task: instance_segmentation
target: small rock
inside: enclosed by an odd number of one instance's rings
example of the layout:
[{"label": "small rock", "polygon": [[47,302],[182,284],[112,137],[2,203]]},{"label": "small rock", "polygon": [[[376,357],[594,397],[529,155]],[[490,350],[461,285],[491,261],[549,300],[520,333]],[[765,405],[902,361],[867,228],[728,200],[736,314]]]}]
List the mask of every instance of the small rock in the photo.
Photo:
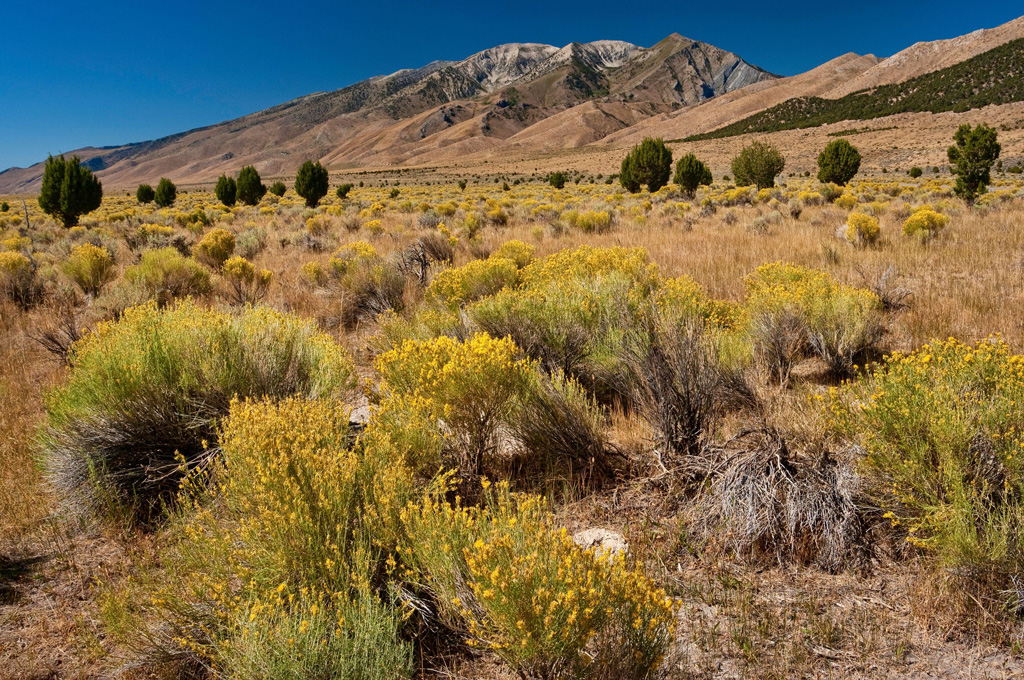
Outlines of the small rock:
[{"label": "small rock", "polygon": [[370,416],[370,406],[368,402],[355,407],[351,410],[349,418],[352,425],[363,427],[368,423]]},{"label": "small rock", "polygon": [[573,541],[584,549],[596,547],[598,553],[605,551],[612,555],[628,552],[628,545],[625,539],[621,534],[607,529],[597,528],[590,528],[573,534]]}]

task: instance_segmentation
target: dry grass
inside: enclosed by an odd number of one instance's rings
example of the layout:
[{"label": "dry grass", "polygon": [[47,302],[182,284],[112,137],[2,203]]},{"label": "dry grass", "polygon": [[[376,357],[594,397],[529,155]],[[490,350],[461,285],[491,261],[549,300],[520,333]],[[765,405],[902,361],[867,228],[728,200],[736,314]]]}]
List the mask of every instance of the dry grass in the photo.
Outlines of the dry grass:
[{"label": "dry grass", "polygon": [[[786,677],[1023,677],[1024,667],[1015,648],[991,645],[991,625],[963,626],[963,608],[936,585],[928,566],[894,559],[883,550],[851,572],[843,535],[827,533],[805,563],[823,551],[822,568],[783,566],[815,529],[789,523],[791,516],[806,516],[806,506],[825,508],[824,495],[836,487],[836,470],[813,467],[817,459],[797,460],[793,469],[764,460],[765,447],[746,446],[718,478],[742,498],[741,472],[760,466],[761,473],[746,478],[765,481],[764,467],[804,506],[788,508],[789,497],[762,496],[773,515],[767,525],[779,533],[760,545],[773,559],[752,563],[742,557],[761,539],[746,540],[740,557],[702,536],[686,520],[694,492],[657,463],[652,425],[636,413],[612,412],[609,436],[616,450],[630,458],[631,475],[596,490],[572,486],[558,512],[568,530],[599,526],[619,530],[629,541],[632,553],[682,601],[679,641],[667,677],[781,678]],[[832,207],[806,207],[797,219],[787,214],[762,234],[747,228],[768,207],[742,206],[701,217],[650,217],[642,224],[629,218],[618,220],[611,232],[586,234],[515,216],[506,227],[485,227],[480,245],[455,249],[454,264],[461,264],[514,238],[536,246],[538,257],[581,245],[644,247],[665,276],[691,275],[716,299],[742,300],[742,277],[763,263],[781,260],[830,272],[846,283],[862,285],[866,277],[893,298],[885,349],[908,350],[936,337],[954,336],[969,342],[999,332],[1016,351],[1024,351],[1024,316],[1007,312],[1024,306],[1024,205],[1019,199],[993,210],[955,214],[945,235],[926,245],[903,236],[893,211],[881,217],[883,238],[875,248],[853,248],[835,236],[847,213]],[[0,677],[105,677],[118,666],[117,650],[95,621],[96,581],[108,585],[145,562],[146,540],[135,536],[66,538],[65,530],[46,520],[55,508],[34,462],[33,438],[43,416],[42,393],[62,374],[61,364],[29,336],[60,319],[59,305],[49,302],[26,313],[9,304],[0,308],[0,625]],[[367,376],[374,321],[363,319],[346,330],[343,305],[303,284],[299,268],[309,260],[325,260],[337,245],[367,238],[386,256],[404,252],[414,279],[436,266],[419,257],[423,234],[412,215],[387,214],[379,237],[333,229],[319,254],[301,245],[283,245],[278,237],[302,223],[262,216],[255,219],[270,232],[267,248],[252,258],[255,265],[275,272],[265,305],[317,319],[361,361],[360,372]],[[787,434],[819,445],[820,426],[806,408],[807,396],[825,388],[820,364],[809,362],[796,366],[788,389],[772,388],[762,416],[788,424]],[[511,678],[489,656],[458,653],[421,672],[421,678]],[[750,414],[730,413],[718,430],[718,442],[742,429]],[[415,281],[402,291],[406,308],[416,307],[423,293]],[[845,532],[844,516],[818,515]],[[80,322],[96,321],[91,311]]]},{"label": "dry grass", "polygon": [[[765,234],[750,233],[744,225],[765,209],[754,206],[734,208],[740,216],[735,225],[726,224],[726,210],[696,221],[691,230],[681,228],[681,220],[653,219],[643,226],[626,224],[607,234],[570,233],[556,238],[547,236],[538,242],[531,237],[532,224],[516,224],[501,233],[487,233],[485,242],[495,244],[514,238],[538,245],[537,257],[584,244],[599,246],[639,246],[647,249],[663,274],[670,276],[689,274],[705,287],[712,297],[735,300],[743,298],[742,278],[764,262],[783,261],[827,271],[846,283],[862,285],[861,273],[893,268],[901,274],[898,285],[913,292],[912,305],[894,317],[887,345],[904,351],[935,338],[954,336],[966,341],[1001,332],[1011,346],[1024,347],[1024,317],[1004,314],[1024,301],[1024,210],[1016,205],[987,213],[967,213],[953,218],[949,232],[928,246],[902,236],[901,225],[892,214],[881,217],[883,238],[876,248],[856,249],[837,238],[834,231],[845,222],[846,213],[830,207],[807,207],[798,221],[789,217]],[[837,261],[827,255],[830,249],[838,253]]]}]

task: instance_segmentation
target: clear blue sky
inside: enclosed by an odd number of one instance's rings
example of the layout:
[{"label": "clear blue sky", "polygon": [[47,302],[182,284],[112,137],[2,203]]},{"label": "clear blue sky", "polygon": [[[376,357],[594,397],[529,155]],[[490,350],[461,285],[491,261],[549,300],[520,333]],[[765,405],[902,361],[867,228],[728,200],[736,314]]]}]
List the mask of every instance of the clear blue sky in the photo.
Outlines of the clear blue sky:
[{"label": "clear blue sky", "polygon": [[673,31],[725,48],[766,69],[786,76],[803,71],[848,51],[888,56],[917,41],[947,38],[1003,23],[1024,13],[1021,0],[931,0],[854,0],[845,3],[747,1],[658,3],[596,0],[584,3],[522,0],[503,2],[453,0],[436,4],[372,0],[326,3],[277,1],[161,2],[8,1],[0,13],[0,169],[31,164],[51,154],[92,145],[110,145],[150,139],[250,113],[311,92],[336,89],[368,77],[441,59],[460,59],[485,48],[508,42],[542,42],[561,46],[575,40],[620,39],[648,47]]}]

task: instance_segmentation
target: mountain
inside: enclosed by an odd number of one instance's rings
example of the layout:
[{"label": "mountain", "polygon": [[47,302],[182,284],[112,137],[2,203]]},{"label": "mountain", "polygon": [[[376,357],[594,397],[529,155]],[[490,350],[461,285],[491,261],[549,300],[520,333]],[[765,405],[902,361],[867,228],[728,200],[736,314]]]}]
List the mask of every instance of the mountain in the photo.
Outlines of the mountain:
[{"label": "mountain", "polygon": [[[312,94],[241,118],[151,141],[110,148],[74,150],[109,186],[129,186],[166,176],[183,183],[206,182],[251,163],[267,176],[289,174],[306,158],[317,158],[334,168],[421,162],[425,157],[453,157],[490,150],[546,119],[585,104],[596,114],[579,120],[583,127],[570,136],[575,144],[586,144],[649,116],[687,106],[776,76],[750,64],[731,52],[674,34],[649,49],[611,40],[566,45],[506,44],[485,50],[460,61],[436,61],[422,67],[375,77],[335,91]],[[0,173],[0,192],[33,191],[40,185],[42,164],[23,169],[16,168]],[[535,135],[535,144],[556,149],[563,141],[552,144]]]},{"label": "mountain", "polygon": [[882,61],[858,76],[840,83],[825,96],[835,99],[852,93],[885,85],[901,83],[916,77],[958,64],[1012,40],[1024,37],[1024,16],[994,28],[980,30],[951,39],[917,43]]},{"label": "mountain", "polygon": [[[694,140],[723,129],[764,134],[783,128],[799,128],[787,134],[797,158],[807,157],[836,131],[838,121],[886,116],[856,132],[863,152],[876,152],[878,165],[924,161],[909,145],[948,138],[953,121],[992,120],[1007,130],[1020,130],[1017,99],[1020,87],[1018,40],[1024,38],[1024,17],[1003,25],[947,40],[920,42],[887,59],[847,53],[803,74],[780,78],[723,49],[673,33],[650,48],[612,40],[556,46],[519,42],[490,48],[460,61],[441,61],[369,79],[338,90],[312,94],[234,120],[138,144],[73,151],[111,188],[130,187],[166,176],[180,183],[206,183],[251,163],[265,176],[288,176],[307,158],[319,159],[334,172],[402,166],[475,168],[486,174],[489,159],[500,159],[504,167],[534,168],[578,163],[612,171],[622,150],[650,135],[671,141]],[[0,193],[38,191],[42,163],[0,172]],[[687,141],[688,146],[712,159],[727,158],[743,140]],[[1016,133],[1007,133],[1006,143],[1016,148]],[[961,111],[986,106],[984,115]],[[804,127],[825,123],[820,133]]]},{"label": "mountain", "polygon": [[849,53],[799,75],[762,82],[726,96],[717,97],[698,106],[667,115],[653,117],[603,139],[602,144],[636,143],[645,136],[660,136],[666,139],[694,139],[744,120],[802,98],[840,99],[855,92],[897,84],[960,64],[1002,45],[1024,37],[1024,16],[992,29],[985,29],[952,39],[917,43],[887,59]]},{"label": "mountain", "polygon": [[853,120],[871,120],[903,113],[928,113],[963,112],[992,105],[1001,105],[1024,101],[1024,38],[1011,41],[959,63],[894,84],[882,85],[836,98],[797,97],[713,131],[689,136],[685,141],[696,141],[734,136],[750,133],[764,133],[807,128]]}]

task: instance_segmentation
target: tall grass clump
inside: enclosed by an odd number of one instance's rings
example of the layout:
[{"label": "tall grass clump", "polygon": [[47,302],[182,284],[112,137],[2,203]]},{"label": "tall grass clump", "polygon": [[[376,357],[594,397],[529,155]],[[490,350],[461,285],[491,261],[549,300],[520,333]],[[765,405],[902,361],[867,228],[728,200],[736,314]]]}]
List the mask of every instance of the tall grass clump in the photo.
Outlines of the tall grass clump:
[{"label": "tall grass clump", "polygon": [[325,268],[314,262],[303,267],[303,272],[307,279],[323,290],[339,297],[342,305],[342,322],[350,329],[363,319],[370,319],[389,311],[401,311],[404,307],[405,278],[399,263],[382,257],[372,245],[364,241],[344,245],[336,251]]},{"label": "tall grass clump", "polygon": [[211,274],[195,260],[184,256],[172,246],[144,252],[139,263],[127,268],[123,275],[123,286],[120,282],[111,288],[111,294],[115,293],[114,288],[121,288],[115,294],[140,302],[152,300],[161,306],[169,305],[177,298],[189,296],[198,297],[209,294],[211,290]]},{"label": "tall grass clump", "polygon": [[307,321],[263,308],[248,309],[236,316],[202,308],[189,300],[163,310],[152,303],[127,310],[119,322],[104,323],[71,349],[69,380],[47,396],[48,423],[42,437],[45,461],[51,481],[72,510],[84,514],[124,511],[138,513],[139,520],[149,520],[178,488],[180,469],[201,466],[217,453],[217,421],[227,413],[231,399],[300,394],[312,397],[338,396],[354,385],[352,362],[344,351]]},{"label": "tall grass clump", "polygon": [[825,272],[779,262],[763,265],[745,278],[744,282],[748,295],[746,307],[754,350],[771,376],[777,380],[785,382],[795,361],[809,354],[819,356],[833,376],[841,378],[851,375],[856,361],[864,357],[876,348],[884,332],[884,322],[880,300],[871,291],[843,284]]}]

